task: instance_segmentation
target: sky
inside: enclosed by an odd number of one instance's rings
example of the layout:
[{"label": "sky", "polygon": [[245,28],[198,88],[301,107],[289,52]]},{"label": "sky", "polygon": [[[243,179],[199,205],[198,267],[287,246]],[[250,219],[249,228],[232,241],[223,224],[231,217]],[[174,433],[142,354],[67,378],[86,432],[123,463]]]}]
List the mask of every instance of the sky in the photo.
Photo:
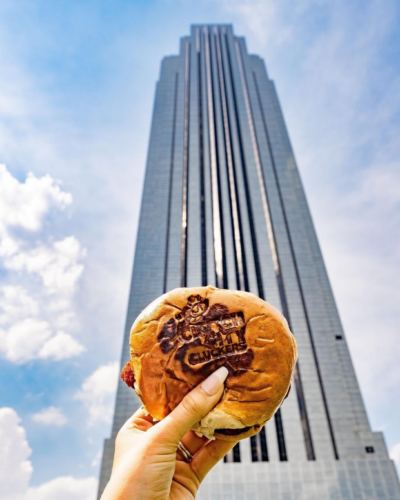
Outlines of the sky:
[{"label": "sky", "polygon": [[191,23],[232,23],[236,34],[246,37],[248,50],[264,57],[270,77],[275,81],[373,430],[383,431],[388,448],[400,469],[400,347],[399,336],[400,234],[400,66],[400,4],[394,0],[350,0],[345,2],[270,0],[59,0],[1,0],[0,11],[0,482],[5,500],[95,500],[103,438],[109,437],[136,235],[155,86],[162,57],[178,51],[179,37],[188,34]]}]

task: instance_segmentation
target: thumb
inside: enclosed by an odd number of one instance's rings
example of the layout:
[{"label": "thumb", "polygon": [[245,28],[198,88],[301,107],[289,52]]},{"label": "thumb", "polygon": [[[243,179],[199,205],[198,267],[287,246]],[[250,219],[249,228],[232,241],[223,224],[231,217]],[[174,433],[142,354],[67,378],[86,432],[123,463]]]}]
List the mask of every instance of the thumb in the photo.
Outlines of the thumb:
[{"label": "thumb", "polygon": [[198,386],[185,396],[181,402],[171,413],[155,426],[151,430],[161,442],[170,444],[177,446],[182,437],[216,405],[221,397],[223,392],[223,384],[229,372],[226,367],[221,367],[213,373]]}]

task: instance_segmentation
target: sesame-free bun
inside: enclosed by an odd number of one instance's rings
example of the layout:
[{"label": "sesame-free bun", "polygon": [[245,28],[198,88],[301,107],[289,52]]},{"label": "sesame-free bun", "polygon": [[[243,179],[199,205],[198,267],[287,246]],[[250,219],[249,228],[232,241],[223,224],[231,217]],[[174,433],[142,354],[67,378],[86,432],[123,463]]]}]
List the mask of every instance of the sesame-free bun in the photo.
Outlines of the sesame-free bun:
[{"label": "sesame-free bun", "polygon": [[220,366],[225,366],[229,371],[221,400],[204,418],[193,427],[194,431],[211,439],[216,438],[231,441],[255,435],[278,409],[288,393],[297,357],[296,343],[282,314],[265,301],[248,292],[224,290],[209,286],[196,288],[178,288],[163,295],[151,303],[138,317],[132,327],[130,337],[130,361],[124,369],[122,376],[129,385],[133,385],[145,408],[155,420],[161,420],[177,406],[185,395]]}]

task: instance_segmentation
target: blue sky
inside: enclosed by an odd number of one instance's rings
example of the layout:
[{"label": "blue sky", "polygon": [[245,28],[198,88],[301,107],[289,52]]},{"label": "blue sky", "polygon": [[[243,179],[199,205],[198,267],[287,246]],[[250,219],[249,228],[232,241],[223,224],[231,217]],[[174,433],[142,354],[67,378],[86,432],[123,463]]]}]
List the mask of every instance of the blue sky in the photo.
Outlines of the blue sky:
[{"label": "blue sky", "polygon": [[[400,387],[399,307],[400,197],[400,73],[397,62],[400,58],[400,7],[395,0],[334,2],[310,0],[216,0],[182,1],[88,0],[18,0],[3,0],[0,5],[0,163],[5,165],[0,172],[0,278],[0,408],[0,431],[19,453],[0,458],[0,480],[8,484],[8,500],[94,499],[102,439],[108,437],[128,294],[155,84],[162,56],[178,52],[179,37],[188,34],[190,23],[233,23],[236,33],[246,37],[249,50],[265,58],[270,77],[275,80],[373,429],[384,431],[389,449],[400,464],[400,399],[395,397]],[[6,465],[24,463],[17,485],[10,483]]]}]

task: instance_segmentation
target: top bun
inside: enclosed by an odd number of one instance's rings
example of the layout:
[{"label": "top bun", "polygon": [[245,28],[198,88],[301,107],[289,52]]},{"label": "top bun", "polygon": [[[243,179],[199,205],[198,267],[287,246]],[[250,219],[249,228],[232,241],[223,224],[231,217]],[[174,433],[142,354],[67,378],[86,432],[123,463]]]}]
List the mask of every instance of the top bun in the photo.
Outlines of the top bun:
[{"label": "top bun", "polygon": [[179,288],[166,293],[151,303],[138,317],[132,327],[130,338],[130,359],[121,376],[129,385],[134,387],[149,414],[156,420],[161,420],[177,406],[186,394],[218,368],[224,366],[229,370],[222,399],[192,430],[211,439],[216,437],[227,440],[235,440],[253,435],[273,416],[289,392],[291,380],[297,357],[296,342],[288,327],[287,322],[280,312],[263,300],[248,292],[223,290],[209,286],[196,288]]}]

